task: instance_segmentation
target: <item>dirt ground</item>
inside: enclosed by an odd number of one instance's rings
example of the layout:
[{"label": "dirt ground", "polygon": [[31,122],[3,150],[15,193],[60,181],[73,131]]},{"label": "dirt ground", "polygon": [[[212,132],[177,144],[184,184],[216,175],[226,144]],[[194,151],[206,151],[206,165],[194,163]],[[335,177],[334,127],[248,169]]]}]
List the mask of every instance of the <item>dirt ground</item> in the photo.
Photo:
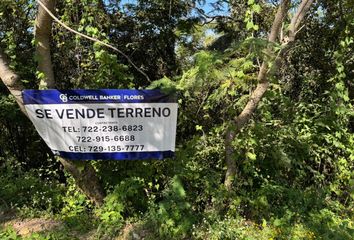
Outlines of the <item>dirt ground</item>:
[{"label": "dirt ground", "polygon": [[[15,230],[15,231],[18,236],[25,237],[30,235],[33,233],[47,232],[59,230],[60,231],[65,225],[61,222],[56,220],[44,218],[29,218],[23,219],[18,217],[15,211],[0,212],[0,229],[9,227]],[[141,229],[137,226],[133,224],[127,224],[122,230],[118,236],[113,239],[118,240],[144,240],[148,234],[148,231]],[[75,239],[86,240],[95,239],[96,230],[92,231],[82,235],[78,233],[72,233]]]},{"label": "dirt ground", "polygon": [[60,222],[55,220],[43,218],[21,219],[16,216],[16,212],[14,211],[8,211],[4,212],[0,212],[0,226],[3,228],[12,227],[16,232],[19,236],[26,236],[31,234],[32,233],[40,232],[45,231],[51,231],[59,228],[63,224]]}]

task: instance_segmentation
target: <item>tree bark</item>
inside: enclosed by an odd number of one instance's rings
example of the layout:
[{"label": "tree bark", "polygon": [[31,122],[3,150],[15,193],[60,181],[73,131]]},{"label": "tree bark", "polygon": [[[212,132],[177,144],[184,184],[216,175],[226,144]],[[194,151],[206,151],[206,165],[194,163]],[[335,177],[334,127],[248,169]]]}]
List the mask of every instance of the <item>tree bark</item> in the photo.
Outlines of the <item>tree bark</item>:
[{"label": "tree bark", "polygon": [[77,166],[74,161],[68,160],[60,157],[58,158],[61,163],[66,171],[72,175],[77,185],[86,196],[98,206],[102,206],[105,197],[103,189],[96,172],[92,165],[86,162],[79,162],[84,165],[82,169]]},{"label": "tree bark", "polygon": [[10,68],[8,59],[4,52],[0,49],[0,77],[3,82],[6,86],[12,95],[13,95],[21,110],[26,116],[28,116],[23,103],[22,94],[23,86],[21,81],[20,80],[18,75]]},{"label": "tree bark", "polygon": [[225,140],[225,159],[227,166],[224,183],[226,189],[231,190],[233,182],[235,178],[237,167],[236,162],[234,156],[234,150],[232,144],[233,139],[234,141],[235,135],[235,130],[231,129],[227,129],[226,131]]},{"label": "tree bark", "polygon": [[[94,169],[90,164],[86,162],[82,162],[83,166],[81,169],[75,165],[75,162],[65,159],[59,157],[59,161],[63,164],[65,170],[73,176],[77,185],[87,197],[93,201],[98,206],[102,205],[104,197],[104,193],[98,178]],[[27,116],[28,116],[23,103],[22,95],[22,91],[24,88],[20,80],[20,77],[9,67],[9,63],[8,59],[4,53],[0,49],[0,78],[13,96],[14,96],[22,112]]]},{"label": "tree bark", "polygon": [[[39,88],[42,89],[55,88],[55,80],[52,65],[50,48],[52,25],[52,19],[46,11],[40,6],[39,6],[37,15],[35,23],[35,29],[36,51],[36,55],[38,63],[38,71],[44,75],[40,80]],[[44,5],[52,12],[53,12],[55,4],[54,0],[41,0]]]},{"label": "tree bark", "polygon": [[[40,89],[55,88],[55,82],[51,60],[50,51],[51,25],[52,21],[48,14],[44,10],[40,6],[36,20],[36,32],[35,36],[37,43],[37,54],[39,58],[38,65],[38,69],[46,76],[41,80]],[[65,159],[59,157],[59,161],[63,164],[65,170],[73,176],[77,185],[87,197],[93,201],[97,206],[102,205],[104,197],[104,192],[94,168],[87,162],[81,162],[82,166],[80,169],[75,162]],[[28,116],[23,103],[22,94],[23,86],[18,75],[10,68],[8,59],[4,53],[0,49],[0,78],[15,98],[22,112],[27,116]],[[45,4],[47,8],[54,9],[54,1],[51,0],[41,1]]]},{"label": "tree bark", "polygon": [[[227,130],[225,138],[225,150],[226,156],[225,160],[227,169],[224,182],[225,186],[229,191],[232,187],[232,183],[237,171],[237,165],[233,155],[234,150],[231,143],[237,136],[244,126],[248,123],[269,86],[268,75],[268,63],[263,62],[259,70],[257,78],[258,82],[256,88],[252,93],[246,105],[242,111],[234,120],[232,124],[235,130]],[[296,12],[291,21],[289,29],[289,35],[286,40],[280,39],[280,41],[287,45],[295,40],[295,36],[302,21],[314,0],[302,0]],[[278,36],[279,36],[283,22],[288,12],[290,4],[290,0],[283,0],[279,6],[272,25],[271,30],[268,36],[268,41],[272,43],[276,42]],[[278,62],[283,55],[284,54],[279,54],[277,58],[273,61]],[[271,45],[267,50],[269,53],[273,52]]]},{"label": "tree bark", "polygon": [[[42,6],[39,6],[39,8],[36,20],[36,32],[35,36],[37,44],[37,54],[39,58],[38,65],[39,70],[44,73],[44,77],[40,83],[40,89],[55,88],[55,82],[52,63],[51,60],[50,46],[51,34],[51,29],[52,19]],[[59,157],[59,161],[64,165],[64,169],[72,175],[77,185],[87,197],[88,197],[97,205],[102,205],[104,197],[104,192],[97,175],[91,164],[87,162],[80,162],[84,166],[80,169],[73,161]],[[42,0],[42,2],[49,11],[53,11],[55,5],[54,0]]]}]

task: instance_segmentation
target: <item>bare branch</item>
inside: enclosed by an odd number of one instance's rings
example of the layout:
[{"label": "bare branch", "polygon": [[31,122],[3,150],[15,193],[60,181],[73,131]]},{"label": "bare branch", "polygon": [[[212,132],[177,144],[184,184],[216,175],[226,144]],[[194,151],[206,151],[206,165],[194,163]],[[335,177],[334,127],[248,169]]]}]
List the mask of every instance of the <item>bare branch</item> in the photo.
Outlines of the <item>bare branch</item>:
[{"label": "bare branch", "polygon": [[273,42],[275,42],[277,37],[278,36],[283,23],[283,21],[288,11],[290,3],[290,0],[283,0],[279,6],[274,20],[272,24],[271,30],[268,36],[268,41]]},{"label": "bare branch", "polygon": [[296,34],[298,31],[299,27],[305,16],[305,15],[311,6],[314,0],[303,0],[300,4],[296,12],[291,21],[289,29],[289,41],[294,41],[295,39]]}]

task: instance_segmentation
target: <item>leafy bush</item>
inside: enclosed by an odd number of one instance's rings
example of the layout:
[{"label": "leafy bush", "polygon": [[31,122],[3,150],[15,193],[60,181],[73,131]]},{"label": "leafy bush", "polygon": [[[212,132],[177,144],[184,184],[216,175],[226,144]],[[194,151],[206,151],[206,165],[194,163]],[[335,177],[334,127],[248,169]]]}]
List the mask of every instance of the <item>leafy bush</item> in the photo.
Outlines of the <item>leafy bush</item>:
[{"label": "leafy bush", "polygon": [[151,239],[157,238],[168,239],[182,239],[190,235],[191,230],[193,224],[196,219],[191,205],[186,199],[187,194],[186,193],[181,180],[176,176],[172,178],[168,187],[163,194],[164,197],[162,201],[151,206],[149,211],[146,215],[146,220],[143,221],[145,226],[151,232],[151,236],[147,236]]},{"label": "leafy bush", "polygon": [[28,209],[27,214],[31,214],[31,210],[44,211],[51,213],[58,212],[62,205],[61,195],[63,192],[63,187],[55,181],[47,180],[47,184],[43,184],[43,180],[39,179],[36,170],[25,172],[20,169],[18,169],[7,166],[7,167],[0,169],[0,198],[3,204],[1,204],[2,208],[6,207],[9,208],[15,208]]}]

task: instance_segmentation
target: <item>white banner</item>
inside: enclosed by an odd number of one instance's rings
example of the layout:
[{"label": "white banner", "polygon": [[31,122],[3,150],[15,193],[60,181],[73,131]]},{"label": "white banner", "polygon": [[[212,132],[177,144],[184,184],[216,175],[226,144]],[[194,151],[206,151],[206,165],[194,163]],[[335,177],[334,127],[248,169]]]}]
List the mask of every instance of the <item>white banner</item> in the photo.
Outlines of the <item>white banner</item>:
[{"label": "white banner", "polygon": [[[158,158],[169,157],[175,150],[176,123],[177,121],[177,103],[171,102],[151,102],[151,98],[148,103],[140,102],[136,102],[137,96],[133,102],[127,103],[107,102],[112,100],[107,97],[103,102],[95,103],[94,97],[89,99],[81,96],[88,96],[80,93],[80,97],[71,97],[72,102],[68,103],[68,94],[63,95],[61,92],[58,96],[59,102],[51,102],[47,100],[29,101],[25,105],[29,117],[35,126],[39,134],[53,151],[55,153],[71,159],[135,159]],[[137,95],[136,90],[123,90],[134,92],[129,92],[129,96]],[[144,101],[144,97],[140,97],[139,101]],[[121,101],[115,97],[114,101]],[[102,99],[102,96],[95,99]],[[110,96],[106,92],[106,96]],[[140,96],[143,96],[140,91]]]}]

